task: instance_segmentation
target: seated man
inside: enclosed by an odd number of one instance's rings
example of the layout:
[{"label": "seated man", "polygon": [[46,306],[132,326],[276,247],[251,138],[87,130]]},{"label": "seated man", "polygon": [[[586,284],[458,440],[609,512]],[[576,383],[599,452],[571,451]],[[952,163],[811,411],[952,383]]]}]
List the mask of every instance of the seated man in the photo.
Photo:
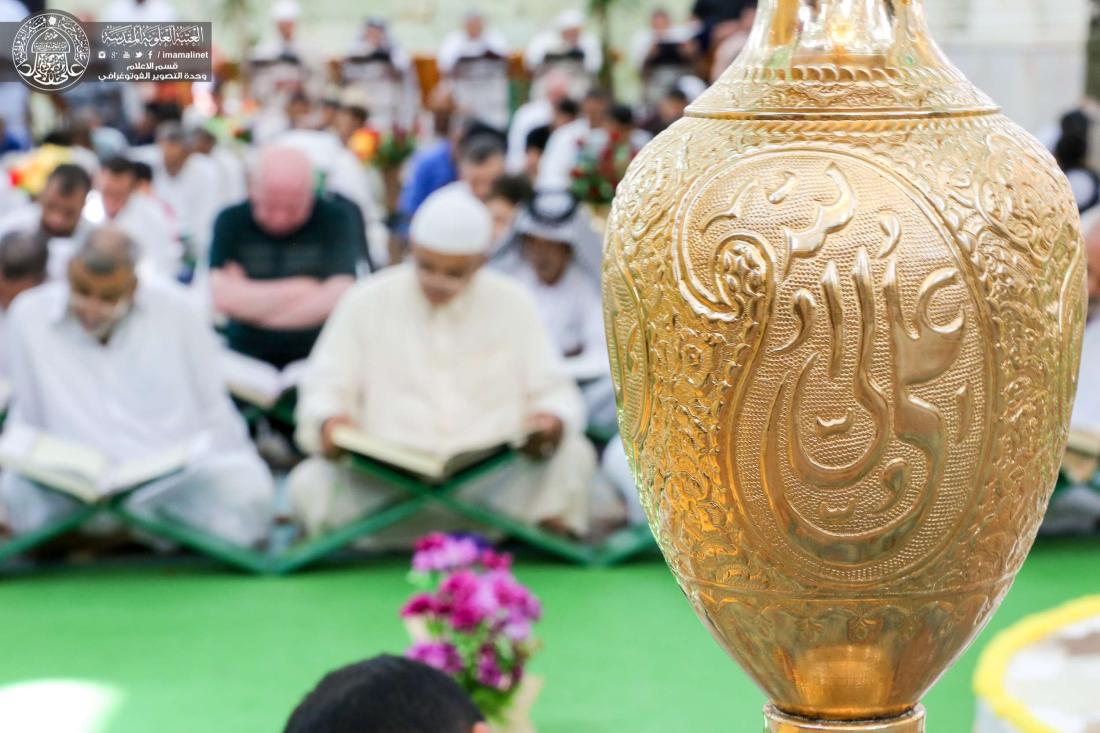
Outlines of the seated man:
[{"label": "seated man", "polygon": [[381,656],[343,667],[327,674],[294,710],[284,729],[285,733],[489,733],[491,730],[478,709],[459,685],[445,673],[412,660],[393,656]]},{"label": "seated man", "polygon": [[174,229],[174,221],[164,215],[164,211],[158,201],[139,190],[139,183],[135,165],[123,157],[113,157],[103,163],[97,176],[95,192],[89,198],[89,208],[94,202],[100,205],[104,219],[122,229],[138,244],[140,252],[140,270],[172,280],[176,279],[181,269],[182,248]]},{"label": "seated man", "polygon": [[[14,299],[22,293],[43,283],[46,279],[48,254],[45,241],[41,236],[28,231],[14,231],[0,237],[0,379],[8,380],[6,328],[6,315]],[[0,410],[6,409],[7,404],[1,404]]]},{"label": "seated man", "polygon": [[50,254],[48,272],[51,279],[59,279],[65,276],[68,259],[76,249],[78,243],[92,228],[91,222],[83,217],[86,199],[91,188],[91,178],[83,167],[67,163],[58,166],[51,172],[42,191],[35,203],[0,215],[0,235],[15,231],[33,231],[47,240]]},{"label": "seated man", "polygon": [[[595,470],[595,452],[582,434],[585,422],[583,399],[562,365],[529,296],[508,278],[482,269],[493,226],[487,209],[460,183],[434,193],[417,213],[411,228],[413,264],[391,268],[352,290],[340,303],[319,339],[300,389],[297,438],[302,447],[320,456],[300,464],[288,479],[295,520],[313,535],[356,519],[400,495],[400,491],[335,463],[334,428],[351,423],[375,438],[416,449],[446,453],[529,435],[518,469],[507,483],[489,478],[467,486],[463,496],[486,503],[500,513],[556,531],[582,536],[587,530],[587,491]],[[454,518],[421,516],[378,537],[379,544],[404,544]]]},{"label": "seated man", "polygon": [[542,193],[521,209],[515,221],[515,230],[521,245],[518,260],[509,264],[505,254],[500,261],[503,267],[524,284],[534,297],[541,317],[555,344],[564,358],[567,372],[582,386],[591,429],[609,435],[617,431],[617,417],[603,322],[603,308],[598,283],[578,264],[575,251],[591,229],[568,194],[550,194]]},{"label": "seated man", "polygon": [[[8,321],[8,352],[13,393],[10,422],[89,446],[120,462],[152,456],[181,445],[190,445],[190,461],[184,469],[141,487],[126,500],[131,511],[168,518],[244,546],[258,545],[268,534],[273,497],[273,479],[249,442],[245,426],[229,400],[218,372],[215,340],[181,292],[139,281],[135,273],[136,246],[120,229],[104,228],[90,234],[69,263],[68,282],[51,283],[21,295],[12,307]],[[76,510],[76,500],[45,488],[9,470],[0,479],[0,495],[11,530],[18,534],[33,531]]]},{"label": "seated man", "polygon": [[312,167],[304,153],[292,148],[275,146],[264,149],[252,176],[250,200],[226,209],[217,217],[211,249],[211,288],[215,310],[229,318],[227,335],[230,348],[279,367],[307,358],[324,322],[342,295],[354,282],[358,254],[365,249],[362,222],[356,220],[352,209],[315,194]]}]

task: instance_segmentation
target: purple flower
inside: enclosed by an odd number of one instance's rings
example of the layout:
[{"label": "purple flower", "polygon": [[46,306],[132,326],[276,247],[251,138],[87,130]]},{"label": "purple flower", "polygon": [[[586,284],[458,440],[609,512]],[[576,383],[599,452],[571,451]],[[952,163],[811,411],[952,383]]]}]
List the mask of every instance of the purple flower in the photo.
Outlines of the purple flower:
[{"label": "purple flower", "polygon": [[476,540],[470,537],[453,537],[434,532],[417,542],[412,564],[415,572],[421,573],[444,572],[471,566],[478,561],[481,550]]},{"label": "purple flower", "polygon": [[502,632],[506,638],[515,643],[524,643],[530,641],[532,634],[532,626],[531,622],[525,619],[507,620],[502,628]]},{"label": "purple flower", "polygon": [[408,658],[439,670],[451,675],[459,674],[463,669],[463,662],[458,651],[452,644],[446,642],[428,641],[415,643],[405,654]]},{"label": "purple flower", "polygon": [[484,646],[480,651],[477,664],[476,677],[480,684],[497,689],[505,689],[504,680],[504,676],[496,657],[495,650],[490,646]]}]

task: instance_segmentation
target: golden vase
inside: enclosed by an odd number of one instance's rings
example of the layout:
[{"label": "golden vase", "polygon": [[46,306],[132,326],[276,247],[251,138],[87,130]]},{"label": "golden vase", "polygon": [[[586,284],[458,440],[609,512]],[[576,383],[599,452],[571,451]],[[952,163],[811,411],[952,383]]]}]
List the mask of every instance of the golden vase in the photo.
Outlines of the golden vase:
[{"label": "golden vase", "polygon": [[765,715],[770,733],[836,732],[919,733],[925,729],[921,697],[968,645],[999,605],[1031,546],[1056,478],[1067,434],[1085,316],[1084,269],[1079,219],[1069,187],[1049,154],[951,66],[927,35],[920,0],[765,0],[745,52],[681,119],[642,151],[621,186],[607,226],[604,282],[606,318],[623,438],[656,537],[670,567],[706,628],[771,698]]}]

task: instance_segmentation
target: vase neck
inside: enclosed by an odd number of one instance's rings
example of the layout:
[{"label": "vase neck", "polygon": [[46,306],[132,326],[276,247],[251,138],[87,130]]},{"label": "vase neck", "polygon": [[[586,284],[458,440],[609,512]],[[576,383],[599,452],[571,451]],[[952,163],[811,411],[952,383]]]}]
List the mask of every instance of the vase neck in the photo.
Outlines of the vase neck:
[{"label": "vase neck", "polygon": [[866,116],[923,117],[996,112],[998,108],[950,64],[928,34],[921,0],[763,0],[752,31],[738,59],[688,111],[695,116],[722,117],[839,117]]}]

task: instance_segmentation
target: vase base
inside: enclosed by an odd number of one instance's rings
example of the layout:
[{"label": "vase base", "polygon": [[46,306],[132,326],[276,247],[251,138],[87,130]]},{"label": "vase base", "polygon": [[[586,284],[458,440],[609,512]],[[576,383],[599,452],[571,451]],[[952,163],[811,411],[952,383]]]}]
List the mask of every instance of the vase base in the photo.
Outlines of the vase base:
[{"label": "vase base", "polygon": [[766,727],[764,733],[925,733],[925,709],[919,705],[912,711],[900,717],[889,719],[861,721],[834,721],[814,720],[787,715],[771,705],[766,705],[765,710]]}]

